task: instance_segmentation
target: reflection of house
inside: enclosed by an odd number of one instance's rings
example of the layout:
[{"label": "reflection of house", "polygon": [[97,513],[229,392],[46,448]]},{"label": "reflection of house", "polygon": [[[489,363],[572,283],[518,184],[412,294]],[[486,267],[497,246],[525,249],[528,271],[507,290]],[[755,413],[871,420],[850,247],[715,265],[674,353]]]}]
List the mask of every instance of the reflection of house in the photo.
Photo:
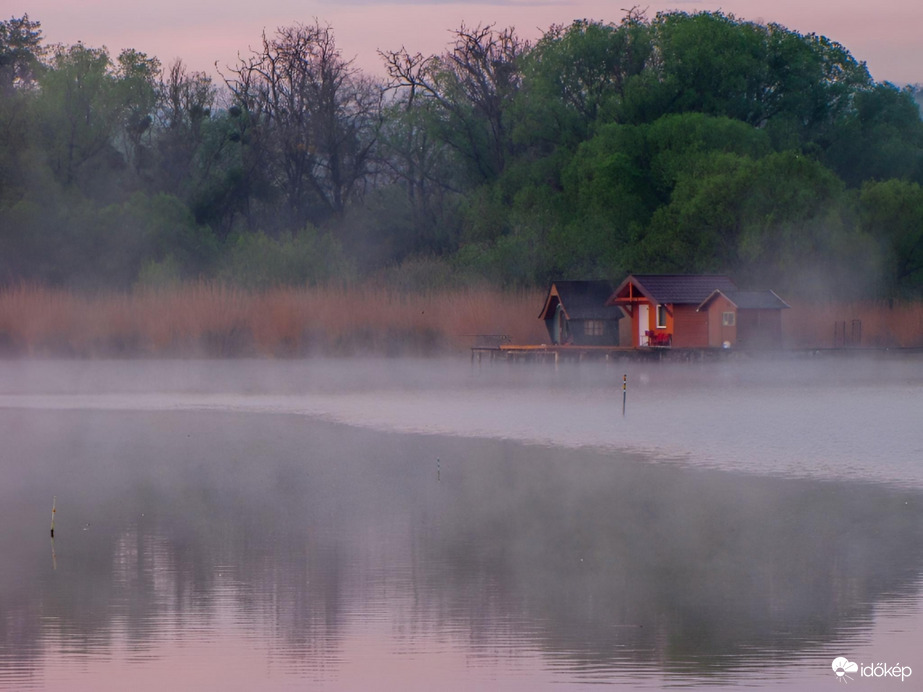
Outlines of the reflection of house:
[{"label": "reflection of house", "polygon": [[782,344],[782,327],[781,312],[790,306],[771,290],[761,291],[730,291],[716,290],[698,306],[698,311],[706,313],[708,329],[708,345],[715,347],[780,348]]},{"label": "reflection of house", "polygon": [[631,336],[630,345],[637,347],[654,346],[671,346],[679,348],[709,347],[708,311],[698,311],[699,306],[717,290],[726,294],[738,291],[736,286],[727,276],[711,275],[629,275],[615,290],[606,302],[607,306],[620,306],[631,319]]},{"label": "reflection of house", "polygon": [[545,320],[551,342],[555,344],[598,345],[619,345],[619,321],[624,315],[619,307],[606,305],[606,301],[612,293],[611,285],[605,281],[554,281],[551,286],[542,311],[538,318]]}]

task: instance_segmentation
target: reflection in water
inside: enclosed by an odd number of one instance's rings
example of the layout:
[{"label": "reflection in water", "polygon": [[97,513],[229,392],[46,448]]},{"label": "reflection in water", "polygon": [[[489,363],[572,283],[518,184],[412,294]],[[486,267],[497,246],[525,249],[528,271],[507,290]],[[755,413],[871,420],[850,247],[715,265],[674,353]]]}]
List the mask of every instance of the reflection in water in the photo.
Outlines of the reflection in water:
[{"label": "reflection in water", "polygon": [[[203,676],[201,686],[216,689],[221,675],[271,689],[306,681],[335,689],[375,687],[465,689],[502,681],[501,687],[527,689],[564,682],[620,680],[638,685],[766,679],[774,667],[817,657],[802,679],[827,679],[827,647],[870,629],[880,603],[916,597],[923,553],[921,494],[864,484],[761,477],[649,464],[641,457],[482,440],[380,433],[288,415],[200,412],[28,411],[0,409],[0,435],[10,442],[2,457],[4,530],[0,538],[0,687],[118,689],[132,670],[145,670],[151,690]],[[57,495],[57,523],[51,568],[47,552],[47,502]]]}]

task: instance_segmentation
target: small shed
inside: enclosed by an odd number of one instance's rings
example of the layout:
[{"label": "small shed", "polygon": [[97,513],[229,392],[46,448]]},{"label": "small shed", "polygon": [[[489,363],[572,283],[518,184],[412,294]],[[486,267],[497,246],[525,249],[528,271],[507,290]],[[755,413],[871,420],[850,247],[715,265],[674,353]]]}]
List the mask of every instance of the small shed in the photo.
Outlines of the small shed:
[{"label": "small shed", "polygon": [[698,306],[697,310],[707,315],[708,333],[708,345],[714,347],[738,347],[752,349],[777,349],[782,347],[782,310],[791,307],[772,290],[756,291],[728,291],[716,290]]},{"label": "small shed", "polygon": [[631,320],[631,336],[630,345],[637,347],[659,347],[696,348],[707,347],[709,342],[707,314],[696,309],[715,291],[736,292],[738,287],[725,275],[696,275],[650,274],[646,275],[629,275],[615,290],[606,301],[606,305],[622,307]]},{"label": "small shed", "polygon": [[625,315],[618,306],[607,306],[606,301],[612,293],[612,287],[608,281],[556,281],[551,284],[539,318],[545,321],[551,343],[557,345],[571,344],[580,345],[617,346],[619,342],[619,320]]}]

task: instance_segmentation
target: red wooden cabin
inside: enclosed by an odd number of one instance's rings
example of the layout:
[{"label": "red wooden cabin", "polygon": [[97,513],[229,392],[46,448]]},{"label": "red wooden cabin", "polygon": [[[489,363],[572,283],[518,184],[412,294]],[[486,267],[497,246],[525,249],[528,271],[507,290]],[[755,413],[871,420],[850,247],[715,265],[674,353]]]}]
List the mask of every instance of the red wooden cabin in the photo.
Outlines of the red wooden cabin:
[{"label": "red wooden cabin", "polygon": [[708,345],[714,347],[741,347],[753,349],[776,349],[782,347],[782,326],[781,311],[791,307],[771,290],[761,291],[738,291],[726,292],[716,289],[697,309],[706,314],[708,327]]},{"label": "red wooden cabin", "polygon": [[737,287],[727,276],[717,275],[629,275],[615,290],[605,304],[621,307],[630,319],[630,345],[637,347],[654,347],[703,348],[709,346],[708,311],[698,311],[699,306],[716,291],[737,292]]}]

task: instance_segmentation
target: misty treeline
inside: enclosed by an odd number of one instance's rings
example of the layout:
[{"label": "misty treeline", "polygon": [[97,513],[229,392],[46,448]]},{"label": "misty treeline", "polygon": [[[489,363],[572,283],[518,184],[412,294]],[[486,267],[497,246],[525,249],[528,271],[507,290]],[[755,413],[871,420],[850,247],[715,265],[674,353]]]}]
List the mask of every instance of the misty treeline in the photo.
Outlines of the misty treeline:
[{"label": "misty treeline", "polygon": [[918,88],[874,82],[864,64],[833,40],[717,13],[645,13],[632,9],[619,22],[586,21],[551,27],[534,43],[493,25],[461,26],[440,55],[425,55],[406,49],[381,51],[382,78],[365,74],[336,46],[333,29],[317,20],[268,32],[216,78],[128,49],[113,57],[104,47],[45,45],[39,22],[24,16],[0,22],[0,280],[87,289],[154,286],[208,277],[249,287],[383,278],[402,287],[434,288],[484,281],[497,285],[540,285],[552,277],[620,279],[626,272],[728,272],[743,285],[911,298],[923,294],[923,135]]}]

